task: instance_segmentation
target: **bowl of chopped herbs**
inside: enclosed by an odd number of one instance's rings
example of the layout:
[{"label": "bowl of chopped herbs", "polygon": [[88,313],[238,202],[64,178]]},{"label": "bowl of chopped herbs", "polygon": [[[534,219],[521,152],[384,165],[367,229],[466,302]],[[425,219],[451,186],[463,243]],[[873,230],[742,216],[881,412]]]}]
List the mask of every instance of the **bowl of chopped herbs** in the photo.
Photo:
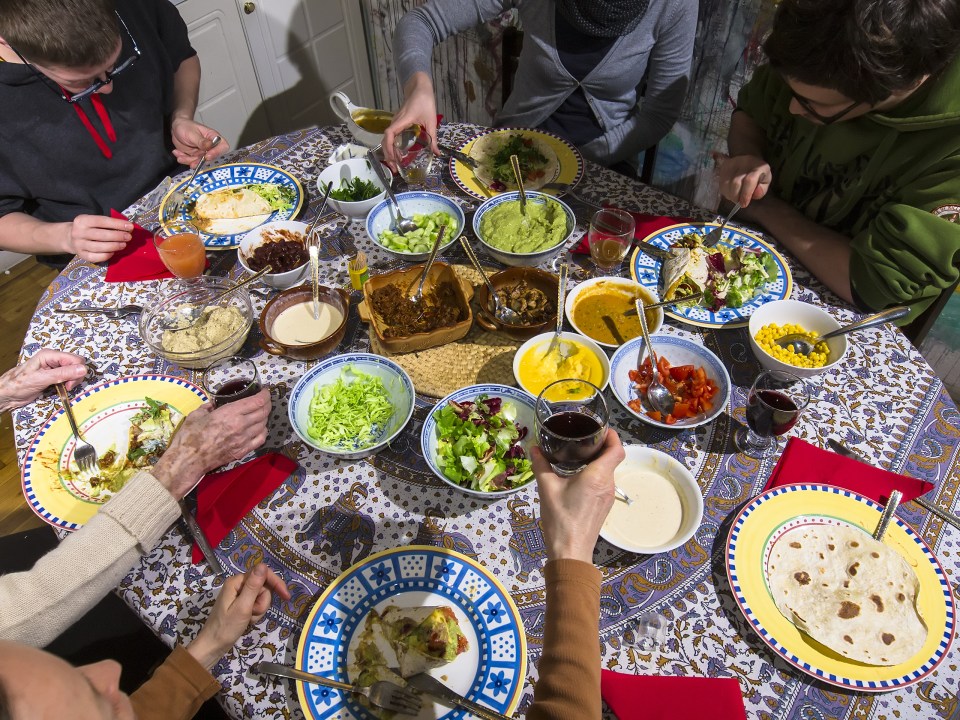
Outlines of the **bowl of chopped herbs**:
[{"label": "bowl of chopped herbs", "polygon": [[[385,198],[386,190],[370,163],[369,159],[364,157],[347,159],[331,164],[319,174],[317,182],[318,189],[321,194],[325,192],[328,184],[333,183],[328,203],[336,211],[351,218],[365,217],[370,210]],[[391,171],[383,164],[384,177],[391,177]]]}]

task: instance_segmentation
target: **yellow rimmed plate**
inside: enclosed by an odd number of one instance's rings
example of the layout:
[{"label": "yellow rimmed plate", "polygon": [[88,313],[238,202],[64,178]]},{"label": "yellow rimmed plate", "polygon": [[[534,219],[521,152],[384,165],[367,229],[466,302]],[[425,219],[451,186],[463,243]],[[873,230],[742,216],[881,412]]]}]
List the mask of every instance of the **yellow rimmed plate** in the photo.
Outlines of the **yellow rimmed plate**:
[{"label": "yellow rimmed plate", "polygon": [[883,541],[902,555],[916,572],[919,582],[918,609],[929,631],[925,644],[909,661],[893,666],[870,665],[848,659],[812,639],[781,614],[768,590],[766,566],[772,546],[784,531],[807,524],[849,525],[871,535],[884,509],[880,504],[855,493],[829,485],[789,485],[769,490],[753,499],[737,516],[729,534],[726,555],[727,573],[734,596],[745,617],[764,642],[786,661],[809,675],[832,685],[863,692],[881,692],[913,684],[928,675],[945,657],[953,638],[955,605],[951,587],[941,566],[929,547],[910,527],[894,516]]},{"label": "yellow rimmed plate", "polygon": [[[558,136],[548,132],[526,128],[497,128],[482,132],[456,149],[470,156],[471,150],[478,139],[493,134],[514,134],[521,133],[526,136],[537,138],[553,149],[558,159],[558,170],[555,176],[545,181],[568,184],[573,188],[579,182],[583,174],[583,160],[579,151],[575,146]],[[501,194],[479,180],[471,167],[451,157],[449,164],[450,174],[456,184],[466,193],[476,198],[483,200]],[[551,190],[540,191],[560,197],[563,193]]]},{"label": "yellow rimmed plate", "polygon": [[[181,378],[165,375],[145,374],[120,378],[93,386],[71,397],[73,412],[82,434],[97,450],[101,458],[112,447],[121,454],[126,452],[131,417],[147,406],[146,397],[168,404],[181,416],[193,411],[208,399],[201,388]],[[93,517],[105,500],[90,496],[89,488],[80,481],[66,481],[61,473],[72,463],[76,441],[62,407],[51,415],[29,445],[25,457],[21,478],[24,495],[31,508],[44,521],[56,527],[72,531],[79,528]],[[174,415],[174,424],[180,419]]]},{"label": "yellow rimmed plate", "polygon": [[[352,566],[329,585],[307,617],[298,647],[295,664],[299,669],[346,682],[353,678],[348,671],[366,618],[372,608],[382,610],[388,603],[402,607],[451,606],[470,647],[451,662],[428,672],[459,694],[501,713],[512,715],[518,705],[526,674],[526,639],[520,614],[509,593],[489,570],[474,560],[456,552],[433,546],[409,546],[377,552]],[[352,694],[309,683],[297,682],[297,693],[305,716],[310,719],[365,720],[373,716]],[[403,716],[418,720],[454,720],[465,717],[464,711],[426,700],[419,715]]]}]

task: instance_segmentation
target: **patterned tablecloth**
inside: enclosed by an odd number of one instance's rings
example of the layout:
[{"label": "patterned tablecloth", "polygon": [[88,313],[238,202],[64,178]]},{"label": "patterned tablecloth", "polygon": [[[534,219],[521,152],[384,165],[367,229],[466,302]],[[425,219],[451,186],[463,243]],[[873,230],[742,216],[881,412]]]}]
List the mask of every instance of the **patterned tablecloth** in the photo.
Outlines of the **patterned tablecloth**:
[{"label": "patterned tablecloth", "polygon": [[[293,661],[303,621],[322,590],[347,567],[373,552],[414,543],[449,547],[476,559],[500,578],[520,609],[528,639],[529,669],[520,711],[529,705],[541,648],[544,613],[543,551],[537,494],[533,485],[496,502],[481,502],[448,488],[431,474],[419,452],[419,432],[430,402],[423,398],[399,441],[368,461],[340,462],[299,442],[286,420],[286,398],[307,365],[258,352],[255,327],[245,349],[254,355],[262,378],[278,389],[267,447],[292,452],[302,467],[223,541],[218,555],[237,572],[262,559],[283,574],[294,596],[288,604],[274,604],[265,620],[248,633],[214,671],[223,686],[221,702],[233,717],[302,717],[294,689],[247,672],[255,660]],[[727,411],[708,426],[680,432],[659,431],[631,417],[611,398],[612,422],[625,442],[647,444],[681,459],[698,480],[705,500],[703,522],[693,539],[677,551],[655,556],[634,555],[599,541],[594,559],[603,572],[601,631],[602,667],[622,672],[737,677],[750,718],[957,718],[960,652],[954,647],[936,671],[909,688],[876,695],[844,691],[816,682],[779,659],[747,624],[735,604],[723,565],[727,535],[734,513],[762,487],[776,460],[755,461],[736,452],[731,436],[744,420],[745,394],[759,367],[750,349],[746,329],[707,331],[671,323],[663,331],[701,341],[723,359],[734,385]],[[886,327],[861,332],[837,371],[816,377],[811,402],[792,434],[821,446],[834,437],[892,470],[935,482],[930,499],[954,509],[960,476],[960,415],[930,367],[899,331]],[[39,304],[22,349],[26,357],[45,345],[75,351],[91,358],[107,378],[143,372],[162,372],[193,378],[193,374],[148,353],[132,321],[52,314],[57,305],[146,303],[158,283],[104,284],[102,267],[75,261],[57,278]],[[216,596],[215,584],[206,564],[192,565],[186,532],[178,523],[124,580],[118,592],[168,644],[191,640],[198,631]],[[343,128],[314,128],[271,139],[232,155],[275,164],[299,176],[311,200],[304,217],[312,218],[319,200],[314,180],[333,148],[349,139]],[[713,218],[680,200],[589,163],[578,190],[586,196],[653,213]],[[910,502],[898,512],[933,548],[952,582],[960,566],[957,531]],[[320,226],[344,253],[363,248],[375,269],[390,264],[366,237],[363,224],[330,214]],[[666,644],[653,652],[641,652],[633,641],[632,620],[652,608],[672,621]],[[794,263],[794,297],[823,305],[841,322],[855,314]],[[55,407],[46,399],[15,413],[16,440],[21,457],[30,439]],[[369,339],[354,310],[340,351],[369,349]],[[459,198],[467,210],[474,209],[442,168],[427,180],[431,189]],[[238,275],[234,252],[215,254],[213,271]],[[476,127],[449,125],[441,139],[453,145],[468,138]],[[344,263],[332,257],[325,265],[327,280],[345,282]],[[590,210],[574,203],[578,218],[577,238],[584,233]],[[141,203],[130,209],[145,223],[156,210]],[[322,521],[308,525],[320,509]]]}]

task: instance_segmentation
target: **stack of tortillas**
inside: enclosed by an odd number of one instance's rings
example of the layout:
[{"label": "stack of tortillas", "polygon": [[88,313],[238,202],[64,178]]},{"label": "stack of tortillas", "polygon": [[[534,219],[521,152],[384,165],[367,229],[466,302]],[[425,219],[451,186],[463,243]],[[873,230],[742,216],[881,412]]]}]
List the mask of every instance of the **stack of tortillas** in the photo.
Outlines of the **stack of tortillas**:
[{"label": "stack of tortillas", "polygon": [[[513,373],[513,358],[522,341],[515,340],[502,333],[492,333],[474,325],[466,336],[454,342],[416,352],[395,354],[384,349],[378,341],[375,333],[370,333],[371,351],[389,358],[403,368],[409,375],[417,392],[432,397],[440,398],[465,386],[482,383],[495,383],[509,385],[517,385]],[[474,284],[481,282],[479,274],[470,267],[456,265],[453,270]]]},{"label": "stack of tortillas", "polygon": [[896,665],[912,658],[925,644],[928,631],[917,609],[919,583],[916,573],[895,549],[875,540],[861,530],[847,525],[804,525],[784,532],[772,548],[767,568],[770,591],[781,613],[815,640],[850,659],[874,665]]}]

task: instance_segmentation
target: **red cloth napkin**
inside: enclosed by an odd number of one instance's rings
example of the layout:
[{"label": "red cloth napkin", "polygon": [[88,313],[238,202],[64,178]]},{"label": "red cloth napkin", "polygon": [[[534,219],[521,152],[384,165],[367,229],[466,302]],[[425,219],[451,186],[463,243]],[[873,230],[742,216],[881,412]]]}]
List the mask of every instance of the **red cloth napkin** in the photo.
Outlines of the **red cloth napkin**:
[{"label": "red cloth napkin", "polygon": [[[164,279],[174,277],[162,262],[154,244],[152,234],[138,224],[134,224],[131,240],[124,249],[113,256],[109,262],[105,279],[108,282],[126,282]],[[110,214],[113,219],[127,219],[124,215],[112,209]]]},{"label": "red cloth napkin", "polygon": [[[663,216],[627,211],[634,217],[636,226],[634,235],[637,240],[642,240],[651,234],[671,225],[692,222],[693,218]],[[588,236],[586,233],[579,243],[571,252],[577,254],[589,254]],[[605,207],[613,207],[606,204]]]},{"label": "red cloth napkin", "polygon": [[903,503],[924,494],[934,487],[931,483],[897,474],[820,448],[796,437],[791,436],[764,490],[788,484],[827,484],[847,489],[872,499],[881,504],[885,504],[892,489],[899,489],[903,494]]},{"label": "red cloth napkin", "polygon": [[745,720],[746,714],[739,682],[733,678],[719,678],[631,675],[602,670],[601,679],[601,689],[602,697],[620,720],[672,720],[707,717],[711,720]]},{"label": "red cloth napkin", "polygon": [[[197,490],[197,505],[196,518],[212,547],[216,547],[250,510],[275,491],[279,485],[295,471],[298,466],[296,462],[285,456],[277,453],[268,453],[230,470],[208,475],[200,483]],[[192,559],[195,564],[203,559],[202,551],[194,543]]]}]

